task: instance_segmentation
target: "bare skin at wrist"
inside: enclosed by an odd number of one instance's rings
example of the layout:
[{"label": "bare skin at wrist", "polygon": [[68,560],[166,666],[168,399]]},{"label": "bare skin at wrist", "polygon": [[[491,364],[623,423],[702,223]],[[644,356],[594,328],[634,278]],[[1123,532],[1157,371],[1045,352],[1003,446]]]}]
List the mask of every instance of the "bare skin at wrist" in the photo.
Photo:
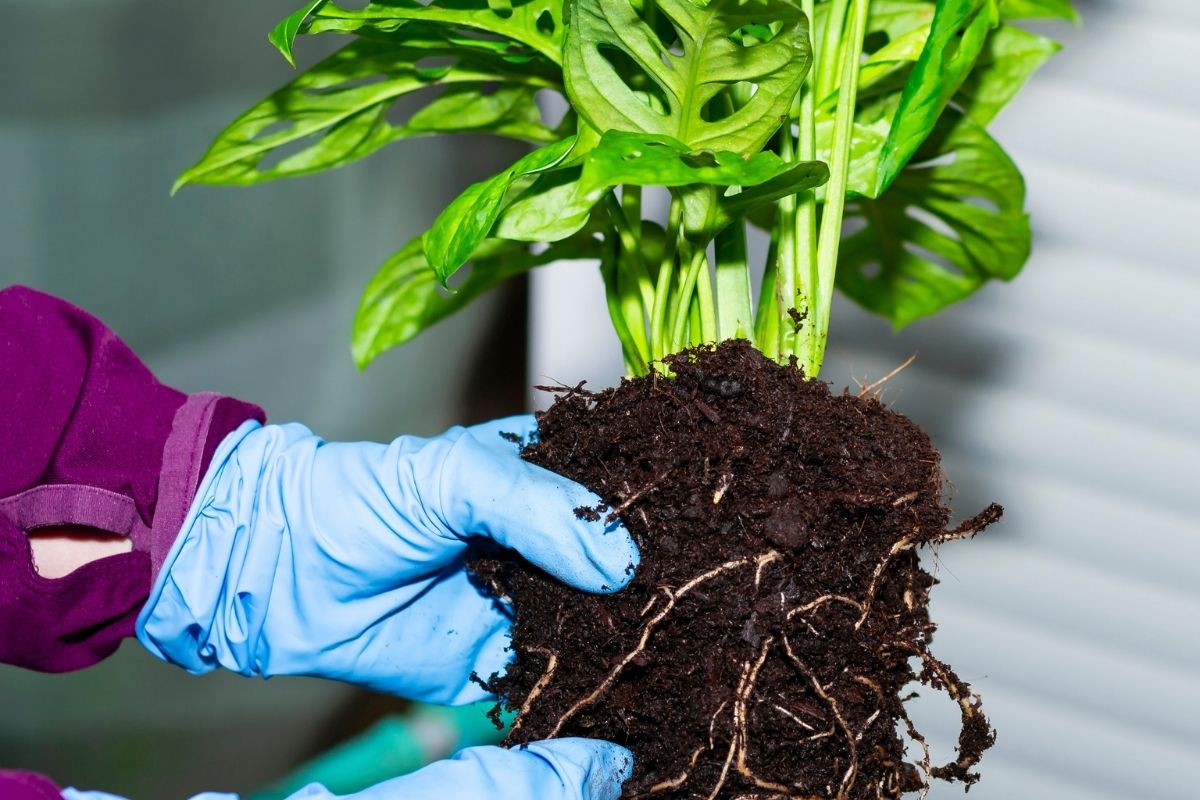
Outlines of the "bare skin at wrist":
[{"label": "bare skin at wrist", "polygon": [[29,532],[35,570],[43,577],[51,579],[64,577],[87,563],[133,550],[130,538],[100,530],[81,526],[59,526],[36,529]]}]

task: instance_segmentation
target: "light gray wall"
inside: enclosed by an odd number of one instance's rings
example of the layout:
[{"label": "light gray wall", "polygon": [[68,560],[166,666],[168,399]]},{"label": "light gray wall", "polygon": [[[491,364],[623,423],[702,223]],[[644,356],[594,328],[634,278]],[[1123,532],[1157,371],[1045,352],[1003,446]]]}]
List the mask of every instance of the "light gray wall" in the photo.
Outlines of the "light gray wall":
[{"label": "light gray wall", "polygon": [[[1050,28],[1067,47],[1000,118],[995,131],[1026,174],[1036,239],[1033,259],[1012,285],[995,285],[941,316],[893,335],[885,324],[843,301],[836,304],[825,378],[839,386],[884,374],[916,352],[917,362],[889,383],[885,399],[926,428],[943,451],[958,514],[970,515],[995,498],[1008,508],[1004,522],[975,541],[945,545],[929,563],[943,583],[934,592],[934,618],[942,624],[934,649],[980,690],[1000,738],[982,764],[984,779],[968,796],[974,800],[1183,800],[1197,797],[1196,776],[1200,769],[1200,501],[1200,148],[1200,5],[1191,0],[1083,1],[1083,28]],[[610,384],[622,369],[594,268],[568,264],[538,274],[534,286],[533,379]],[[945,697],[920,706],[918,716],[947,756],[956,715]],[[935,800],[961,796],[960,788],[941,786],[929,796]]]},{"label": "light gray wall", "polygon": [[[266,42],[265,34],[298,0],[194,3],[0,0],[0,284],[24,282],[79,303],[110,323],[166,382],[188,390],[219,390],[261,403],[274,421],[300,420],[329,438],[389,438],[400,432],[432,433],[457,420],[466,365],[493,307],[487,302],[359,374],[349,360],[349,328],[359,293],[379,261],[425,227],[459,189],[488,172],[495,146],[478,140],[404,142],[362,164],[323,176],[250,189],[189,187],[173,199],[167,195],[175,175],[200,155],[213,135],[247,105],[288,79],[292,71]],[[62,781],[147,798],[183,797],[204,789],[253,789],[288,769],[347,695],[343,687],[307,680],[248,681],[226,675],[193,679],[152,659],[129,642],[116,656],[92,670],[68,676],[46,676],[0,667],[0,766],[40,769]],[[302,41],[298,53],[308,63],[327,46]]]}]

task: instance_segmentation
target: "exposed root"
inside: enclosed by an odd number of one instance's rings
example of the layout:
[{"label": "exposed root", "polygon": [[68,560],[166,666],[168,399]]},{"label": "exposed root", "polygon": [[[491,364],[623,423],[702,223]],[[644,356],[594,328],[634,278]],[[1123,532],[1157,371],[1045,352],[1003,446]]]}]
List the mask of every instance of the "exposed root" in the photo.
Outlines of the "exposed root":
[{"label": "exposed root", "polygon": [[723,701],[709,720],[709,735],[707,747],[702,745],[692,753],[688,766],[681,774],[671,779],[663,781],[650,787],[645,794],[654,794],[678,787],[686,782],[699,757],[702,753],[715,747],[714,738],[715,734],[714,729],[716,721],[727,706],[729,701]]},{"label": "exposed root", "polygon": [[920,533],[920,528],[914,528],[910,534],[894,544],[887,554],[878,564],[874,570],[862,606],[862,613],[855,625],[855,630],[859,630],[865,622],[870,612],[878,587],[880,578],[893,558],[899,553],[913,546],[917,543]]},{"label": "exposed root", "polygon": [[838,800],[845,800],[854,782],[857,770],[857,746],[858,738],[852,733],[841,712],[837,702],[825,689],[820,683],[815,674],[804,662],[795,655],[788,638],[784,636],[785,649],[789,657],[794,664],[808,679],[814,691],[829,707],[834,719],[844,735],[850,751],[850,764],[842,777],[837,796]]},{"label": "exposed root", "polygon": [[935,538],[933,542],[938,544],[972,537],[1000,519],[1003,513],[1003,508],[996,503],[992,503],[980,513],[963,522],[952,530],[944,532]]},{"label": "exposed root", "polygon": [[600,698],[613,684],[625,668],[644,651],[656,626],[668,616],[678,601],[697,586],[726,572],[751,563],[762,564],[779,558],[780,554],[773,549],[756,557],[747,557],[726,562],[690,580],[673,593],[668,587],[658,587],[665,592],[667,599],[666,606],[647,622],[643,629],[638,645],[621,659],[595,690],[575,703],[560,717],[546,738],[554,738],[562,728],[574,715]]},{"label": "exposed root", "polygon": [[611,523],[615,521],[635,503],[648,494],[656,490],[663,480],[667,477],[667,473],[663,473],[652,483],[639,489],[631,494],[626,498],[616,507],[612,509],[605,519],[606,523]]},{"label": "exposed root", "polygon": [[533,652],[547,657],[547,666],[545,672],[533,687],[522,705],[512,726],[511,731],[518,730],[523,721],[526,712],[551,680],[556,670],[558,662],[558,654],[546,648],[530,648],[529,652]]},{"label": "exposed root", "polygon": [[739,773],[761,788],[785,792],[789,792],[789,787],[765,780],[756,775],[745,762],[749,741],[749,734],[747,701],[754,688],[759,673],[774,642],[774,637],[766,639],[761,647],[759,656],[748,676],[744,686],[739,689],[734,709],[735,728],[734,735],[739,741],[736,767]]},{"label": "exposed root", "polygon": [[917,356],[914,354],[903,363],[889,372],[881,378],[869,384],[864,386],[860,383],[860,390],[858,394],[860,398],[865,396],[887,381],[894,377],[913,363]]},{"label": "exposed root", "polygon": [[[912,360],[852,393],[831,394],[823,383],[803,380],[798,370],[766,360],[747,344],[732,343],[668,358],[666,368],[599,394],[562,386],[554,409],[539,417],[539,438],[524,450],[528,459],[591,488],[602,503],[579,513],[623,520],[644,556],[627,594],[609,596],[578,593],[511,553],[483,557],[479,568],[494,590],[513,596],[521,612],[514,625],[514,667],[486,683],[519,718],[506,742],[512,746],[556,736],[590,736],[624,742],[635,750],[638,764],[625,790],[632,800],[891,800],[927,795],[934,779],[966,781],[993,734],[970,687],[927,651],[935,627],[927,605],[936,577],[923,567],[917,548],[972,537],[1000,516],[996,505],[953,528],[937,453],[921,430],[872,396]],[[938,768],[926,741],[904,711],[903,688],[916,680],[948,694],[963,717],[955,760]]]},{"label": "exposed root", "polygon": [[932,767],[931,754],[926,739],[916,728],[906,711],[901,708],[901,714],[904,721],[909,735],[921,748],[923,755],[919,765],[925,777],[918,800],[924,800],[930,791],[932,778]]},{"label": "exposed root", "polygon": [[786,618],[789,620],[794,616],[816,608],[829,602],[841,602],[865,613],[863,604],[852,599],[841,595],[830,595],[826,594],[802,606],[792,609],[787,612]]}]

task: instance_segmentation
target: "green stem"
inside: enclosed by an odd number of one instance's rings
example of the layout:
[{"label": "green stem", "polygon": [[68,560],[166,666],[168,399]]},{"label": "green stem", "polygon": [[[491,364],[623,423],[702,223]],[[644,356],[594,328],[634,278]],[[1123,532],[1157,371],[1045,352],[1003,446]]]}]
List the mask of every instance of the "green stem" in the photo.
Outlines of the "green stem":
[{"label": "green stem", "polygon": [[[626,271],[632,270],[634,279],[641,296],[641,300],[646,314],[653,308],[654,298],[654,287],[643,258],[638,237],[634,232],[619,202],[613,193],[609,192],[605,197],[605,203],[609,218],[616,228],[620,239],[624,257],[619,260]],[[646,325],[644,321],[640,327],[644,338]]]},{"label": "green stem", "polygon": [[779,335],[780,317],[777,311],[778,305],[776,297],[778,290],[777,278],[779,263],[779,249],[780,227],[778,223],[773,228],[764,266],[763,279],[755,320],[755,344],[768,358],[777,359],[779,355]]},{"label": "green stem", "polygon": [[707,258],[705,252],[706,248],[699,248],[704,259],[704,263],[698,274],[696,285],[696,298],[699,304],[701,342],[712,343],[718,341],[718,329],[716,309],[714,302],[712,277],[708,268]]},{"label": "green stem", "polygon": [[[797,297],[796,277],[801,271],[800,259],[801,243],[796,239],[797,227],[796,219],[797,207],[797,196],[789,195],[779,200],[778,251],[778,265],[773,299],[776,301],[777,333],[777,355],[788,356],[795,351],[795,339],[792,327],[789,323],[789,310],[794,307]],[[796,161],[795,145],[791,129],[789,113],[789,118],[779,132],[780,155],[783,161],[791,163]]]},{"label": "green stem", "polygon": [[[796,291],[795,305],[802,314],[811,312],[814,302],[815,288],[818,284],[818,236],[816,192],[809,190],[796,198],[793,241],[795,271],[792,283]],[[816,76],[811,70],[800,90],[798,115],[797,160],[803,162],[816,160]],[[801,7],[810,20],[814,18],[815,0],[801,0]],[[804,341],[804,331],[793,335],[796,341]],[[788,331],[794,331],[794,326],[784,324]]]},{"label": "green stem", "polygon": [[641,236],[642,208],[642,187],[628,185],[623,187],[622,192],[621,204],[627,221],[635,238],[640,240]]},{"label": "green stem", "polygon": [[830,174],[819,235],[817,258],[817,274],[813,292],[815,300],[806,323],[806,342],[808,346],[804,358],[804,366],[807,376],[816,377],[824,358],[843,219],[862,49],[865,33],[869,0],[852,0],[849,35],[845,39],[845,56],[841,71],[830,161]]},{"label": "green stem", "polygon": [[[816,89],[818,98],[825,99],[839,83],[840,75],[840,65],[847,47],[842,37],[845,26],[845,20],[849,4],[853,0],[830,0],[821,40],[821,51],[818,55],[817,62],[818,71],[814,85]],[[849,48],[857,53],[861,53],[861,45],[856,49]]]},{"label": "green stem", "polygon": [[669,352],[674,352],[682,348],[685,342],[685,337],[691,300],[701,268],[706,266],[705,252],[702,248],[698,248],[686,241],[681,243],[681,255],[689,260],[688,268],[683,274],[683,281],[675,298],[675,312],[668,345]]},{"label": "green stem", "polygon": [[618,254],[616,243],[610,237],[605,243],[601,254],[600,269],[605,289],[606,302],[612,324],[620,342],[627,371],[635,375],[646,374],[646,359],[643,355],[642,347],[634,336],[628,325],[617,272]]},{"label": "green stem", "polygon": [[682,222],[683,212],[683,205],[678,196],[672,193],[668,217],[668,224],[662,258],[657,276],[650,323],[650,339],[652,358],[658,361],[667,355],[666,326],[667,311],[672,279],[676,273],[675,260]]},{"label": "green stem", "polygon": [[745,227],[742,220],[738,220],[717,234],[714,242],[717,308],[718,320],[717,336],[721,340],[752,337],[754,323]]},{"label": "green stem", "polygon": [[700,344],[705,340],[703,334],[703,322],[702,318],[701,305],[698,294],[694,294],[689,307],[687,341],[688,346],[694,347]]}]

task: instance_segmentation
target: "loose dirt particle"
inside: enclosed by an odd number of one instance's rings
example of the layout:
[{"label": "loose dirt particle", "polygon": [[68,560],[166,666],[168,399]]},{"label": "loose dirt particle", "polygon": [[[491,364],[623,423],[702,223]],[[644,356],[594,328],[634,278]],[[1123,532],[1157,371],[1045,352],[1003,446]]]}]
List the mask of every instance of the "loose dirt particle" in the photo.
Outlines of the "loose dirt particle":
[{"label": "loose dirt particle", "polygon": [[[916,547],[975,534],[1002,513],[995,505],[949,532],[938,454],[920,428],[873,398],[831,394],[827,386],[765,358],[743,341],[691,351],[667,360],[674,378],[636,378],[599,394],[565,387],[540,421],[540,440],[525,447],[525,458],[584,483],[603,498],[606,508],[579,510],[597,516],[617,508],[643,553],[633,584],[614,596],[593,596],[573,591],[511,554],[475,562],[477,575],[515,602],[514,663],[506,675],[486,682],[519,715],[507,741],[513,744],[560,736],[598,737],[627,745],[636,754],[635,773],[623,796],[638,798],[897,798],[907,792],[925,792],[932,778],[974,783],[973,766],[995,739],[976,694],[928,650],[935,627],[927,612],[928,592],[937,581],[921,567]],[[944,766],[933,766],[923,738],[906,715],[902,694],[914,680],[946,693],[963,719],[957,752]]]}]

